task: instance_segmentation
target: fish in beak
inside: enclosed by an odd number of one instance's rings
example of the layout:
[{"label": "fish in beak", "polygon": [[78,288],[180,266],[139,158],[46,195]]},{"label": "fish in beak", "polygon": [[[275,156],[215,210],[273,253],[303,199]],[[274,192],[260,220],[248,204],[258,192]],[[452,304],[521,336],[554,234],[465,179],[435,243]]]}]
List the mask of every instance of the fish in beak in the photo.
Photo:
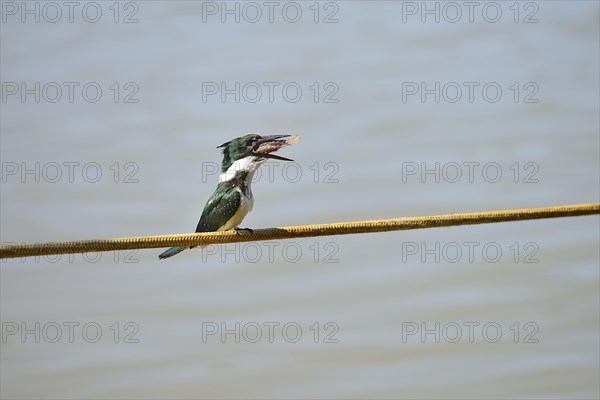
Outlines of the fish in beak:
[{"label": "fish in beak", "polygon": [[252,149],[252,155],[263,158],[267,158],[286,161],[294,161],[291,159],[287,158],[273,154],[271,154],[286,146],[296,143],[300,140],[300,137],[296,135],[271,135],[269,136],[264,136],[260,139],[257,142]]}]

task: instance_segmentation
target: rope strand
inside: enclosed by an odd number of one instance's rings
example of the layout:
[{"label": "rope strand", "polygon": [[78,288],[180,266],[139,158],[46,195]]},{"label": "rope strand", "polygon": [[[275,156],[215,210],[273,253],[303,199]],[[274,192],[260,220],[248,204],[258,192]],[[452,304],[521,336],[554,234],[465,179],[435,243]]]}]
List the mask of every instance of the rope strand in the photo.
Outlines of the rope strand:
[{"label": "rope strand", "polygon": [[63,242],[54,242],[39,244],[7,245],[0,246],[0,258],[12,258],[51,255],[151,248],[160,248],[176,246],[205,246],[211,244],[217,244],[324,236],[393,231],[481,224],[551,218],[579,216],[600,214],[600,203],[540,208],[536,208],[429,216],[324,224],[261,229],[255,229],[252,233],[230,231],[119,238]]}]

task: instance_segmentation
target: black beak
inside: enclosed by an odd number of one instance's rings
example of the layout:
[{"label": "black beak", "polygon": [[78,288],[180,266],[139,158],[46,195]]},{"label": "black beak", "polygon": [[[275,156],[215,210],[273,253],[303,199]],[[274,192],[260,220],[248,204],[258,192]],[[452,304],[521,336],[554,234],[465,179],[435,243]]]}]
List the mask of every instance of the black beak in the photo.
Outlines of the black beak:
[{"label": "black beak", "polygon": [[[287,145],[286,140],[281,140],[289,137],[292,135],[271,135],[269,136],[264,136],[254,145],[253,150],[251,154],[258,157],[264,158],[268,158],[285,161],[294,161],[291,159],[287,158],[270,153],[257,153],[256,151],[262,144],[270,142],[275,142],[273,143],[276,147],[278,141],[281,145],[280,147]],[[277,149],[272,151],[277,151]]]},{"label": "black beak", "polygon": [[263,136],[259,141],[258,139],[257,144],[261,144],[267,142],[285,138],[292,136],[290,135],[270,135],[266,136]]}]

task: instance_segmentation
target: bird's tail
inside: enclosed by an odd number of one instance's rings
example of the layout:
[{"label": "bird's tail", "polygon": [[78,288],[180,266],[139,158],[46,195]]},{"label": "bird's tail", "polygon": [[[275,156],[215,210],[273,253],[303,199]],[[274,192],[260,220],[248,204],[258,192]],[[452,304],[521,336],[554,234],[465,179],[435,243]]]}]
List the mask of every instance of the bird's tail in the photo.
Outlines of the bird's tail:
[{"label": "bird's tail", "polygon": [[163,259],[171,257],[181,252],[187,248],[188,247],[173,247],[168,249],[159,255],[159,259]]}]

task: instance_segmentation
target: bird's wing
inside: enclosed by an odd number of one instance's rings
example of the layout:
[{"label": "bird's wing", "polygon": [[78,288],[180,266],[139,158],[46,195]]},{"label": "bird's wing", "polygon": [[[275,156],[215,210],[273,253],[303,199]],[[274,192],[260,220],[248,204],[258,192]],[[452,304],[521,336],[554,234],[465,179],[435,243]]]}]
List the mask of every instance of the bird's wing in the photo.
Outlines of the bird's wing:
[{"label": "bird's wing", "polygon": [[219,186],[211,198],[205,206],[195,232],[209,232],[216,231],[221,227],[233,216],[240,206],[241,198],[241,193],[237,190],[222,190],[227,188]]}]

